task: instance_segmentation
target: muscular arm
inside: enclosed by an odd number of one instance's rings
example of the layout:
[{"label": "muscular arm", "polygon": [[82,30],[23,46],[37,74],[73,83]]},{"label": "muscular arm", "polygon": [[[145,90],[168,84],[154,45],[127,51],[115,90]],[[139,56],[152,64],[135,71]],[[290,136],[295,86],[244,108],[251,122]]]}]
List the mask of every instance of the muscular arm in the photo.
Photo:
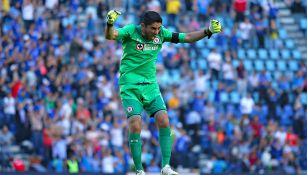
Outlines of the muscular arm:
[{"label": "muscular arm", "polygon": [[195,31],[195,32],[186,33],[186,35],[184,41],[186,43],[190,43],[195,42],[204,38],[208,36],[210,38],[212,34],[208,29],[204,29],[206,30]]},{"label": "muscular arm", "polygon": [[118,35],[118,31],[112,26],[114,25],[107,25],[106,29],[105,30],[105,35],[106,39],[110,40],[114,40],[116,39]]}]

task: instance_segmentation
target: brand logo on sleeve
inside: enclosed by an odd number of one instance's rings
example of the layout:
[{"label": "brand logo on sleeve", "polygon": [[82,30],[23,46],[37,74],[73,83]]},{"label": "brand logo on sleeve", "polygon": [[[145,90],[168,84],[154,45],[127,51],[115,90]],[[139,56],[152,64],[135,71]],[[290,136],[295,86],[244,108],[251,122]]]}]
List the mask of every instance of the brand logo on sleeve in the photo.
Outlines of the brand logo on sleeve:
[{"label": "brand logo on sleeve", "polygon": [[136,46],[136,50],[143,50],[144,48],[144,44],[140,43],[137,43]]}]

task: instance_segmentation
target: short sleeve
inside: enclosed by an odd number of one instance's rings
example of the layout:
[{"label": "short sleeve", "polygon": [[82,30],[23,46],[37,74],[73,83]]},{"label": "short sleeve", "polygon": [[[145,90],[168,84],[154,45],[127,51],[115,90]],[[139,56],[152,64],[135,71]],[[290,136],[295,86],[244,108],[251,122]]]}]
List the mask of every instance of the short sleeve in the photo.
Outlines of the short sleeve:
[{"label": "short sleeve", "polygon": [[162,25],[161,28],[161,32],[164,38],[164,42],[170,42],[172,37],[172,32],[164,27]]},{"label": "short sleeve", "polygon": [[164,27],[162,25],[161,30],[162,34],[164,38],[163,42],[168,42],[179,43],[177,42],[183,43],[186,35],[185,33],[178,33],[172,32]]},{"label": "short sleeve", "polygon": [[135,25],[131,24],[130,24],[128,25],[127,25],[121,28],[117,29],[118,33],[118,35],[116,39],[117,40],[123,40],[128,37],[129,37],[131,33],[135,30]]}]

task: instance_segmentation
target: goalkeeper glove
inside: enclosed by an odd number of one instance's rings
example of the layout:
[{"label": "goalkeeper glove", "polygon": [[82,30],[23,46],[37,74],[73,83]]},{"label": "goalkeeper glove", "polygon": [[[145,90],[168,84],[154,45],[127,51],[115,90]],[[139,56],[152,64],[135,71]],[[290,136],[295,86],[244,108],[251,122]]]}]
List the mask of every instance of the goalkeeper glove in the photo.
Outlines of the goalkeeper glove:
[{"label": "goalkeeper glove", "polygon": [[121,14],[122,13],[116,10],[112,10],[108,12],[107,15],[107,24],[112,25],[115,21]]},{"label": "goalkeeper glove", "polygon": [[209,28],[205,30],[205,34],[209,36],[208,37],[209,39],[212,35],[212,34],[221,32],[222,28],[222,27],[219,21],[217,20],[212,20],[211,19]]}]

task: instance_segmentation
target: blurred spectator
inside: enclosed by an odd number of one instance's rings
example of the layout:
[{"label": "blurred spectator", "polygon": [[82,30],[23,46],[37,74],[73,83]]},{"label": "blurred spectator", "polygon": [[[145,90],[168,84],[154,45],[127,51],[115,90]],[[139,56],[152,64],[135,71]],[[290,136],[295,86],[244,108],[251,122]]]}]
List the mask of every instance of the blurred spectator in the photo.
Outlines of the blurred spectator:
[{"label": "blurred spectator", "polygon": [[177,23],[177,18],[179,11],[180,13],[181,4],[180,0],[167,0],[166,3],[166,12],[168,15],[168,25],[173,26],[175,26],[176,21]]},{"label": "blurred spectator", "polygon": [[225,61],[222,66],[223,77],[224,83],[225,81],[226,88],[228,92],[232,91],[235,87],[235,85],[236,73],[231,61],[232,61],[231,57],[230,52],[226,51],[225,54]]},{"label": "blurred spectator", "polygon": [[260,48],[264,48],[265,46],[265,41],[266,29],[267,27],[264,22],[263,18],[260,17],[256,17],[255,27],[256,29],[256,33],[258,41],[258,47]]},{"label": "blurred spectator", "polygon": [[161,11],[161,5],[160,1],[156,0],[149,0],[149,2],[147,4],[147,9],[151,11],[154,11],[160,13]]},{"label": "blurred spectator", "polygon": [[72,173],[78,173],[80,171],[79,167],[79,163],[75,155],[73,155],[66,161],[67,171],[67,172]]},{"label": "blurred spectator", "polygon": [[234,9],[236,13],[236,22],[240,22],[244,20],[244,16],[245,16],[244,14],[247,8],[247,1],[245,0],[235,0],[234,3]]},{"label": "blurred spectator", "polygon": [[253,99],[252,98],[250,93],[247,93],[246,96],[243,97],[240,102],[240,109],[242,114],[245,115],[249,116],[252,113],[254,105],[255,104]]},{"label": "blurred spectator", "polygon": [[13,134],[9,131],[7,126],[5,125],[4,125],[1,130],[0,135],[0,142],[1,148],[3,145],[3,149],[4,147],[8,148],[13,144],[14,138]]},{"label": "blurred spectator", "polygon": [[207,20],[208,12],[208,8],[210,4],[210,1],[194,0],[193,6],[194,10],[198,15],[198,21],[205,21]]},{"label": "blurred spectator", "polygon": [[4,119],[3,123],[9,126],[11,130],[12,129],[16,129],[14,128],[15,120],[16,109],[15,105],[16,107],[16,102],[15,97],[14,99],[11,93],[10,93],[3,99],[4,111]]},{"label": "blurred spectator", "polygon": [[237,82],[238,92],[242,95],[240,96],[244,96],[246,94],[247,90],[247,77],[248,79],[246,72],[245,67],[242,60],[241,62],[240,60],[240,62],[237,68],[236,67]]},{"label": "blurred spectator", "polygon": [[251,22],[250,21],[248,17],[245,17],[243,22],[240,23],[239,27],[241,34],[242,43],[242,47],[247,48],[249,48],[251,46],[252,42],[251,37],[253,35],[251,35],[253,27]]},{"label": "blurred spectator", "polygon": [[28,31],[30,29],[30,25],[34,22],[34,7],[32,2],[30,1],[32,0],[25,0],[24,4],[23,2],[22,11],[22,16],[24,21],[25,29]]},{"label": "blurred spectator", "polygon": [[218,49],[212,49],[208,56],[208,61],[210,69],[211,75],[211,79],[215,80],[219,80],[220,76],[220,72],[222,64],[222,58],[221,54],[216,50]]},{"label": "blurred spectator", "polygon": [[[188,46],[184,44],[164,44],[157,61],[157,75],[169,112],[170,122],[176,134],[174,144],[172,166],[179,168],[198,168],[204,173],[246,172],[262,173],[271,172],[296,173],[306,170],[304,149],[306,145],[306,104],[303,93],[307,91],[307,69],[304,59],[290,61],[298,63],[298,70],[293,70],[286,59],[287,76],[279,70],[279,61],[271,58],[275,51],[280,55],[285,39],[279,37],[280,30],[284,27],[278,15],[280,3],[284,3],[295,12],[306,13],[306,2],[289,0],[281,2],[236,0],[232,1],[175,0],[163,1],[159,0],[87,1],[82,0],[64,1],[55,0],[35,1],[28,0],[20,1],[1,0],[0,5],[0,128],[0,171],[32,171],[111,172],[118,173],[132,171],[131,161],[126,136],[127,132],[124,113],[118,95],[118,85],[120,58],[123,50],[118,42],[106,42],[103,36],[106,13],[111,9],[119,9],[124,13],[114,25],[118,27],[131,23],[138,23],[139,16],[146,10],[158,10],[165,19],[162,24],[167,28],[179,32],[186,32],[208,26],[208,18],[218,18],[223,25],[223,33],[207,40],[201,41]],[[144,146],[144,156],[142,160],[148,171],[159,172],[160,155],[157,149],[158,137],[153,120],[145,115],[143,120],[150,125],[144,124],[142,135]],[[267,59],[263,61],[266,69],[268,61],[272,61],[276,70],[256,70],[255,62],[259,59],[261,47],[268,49]],[[249,49],[256,50],[256,59],[251,59]]]},{"label": "blurred spectator", "polygon": [[302,13],[306,12],[306,7],[303,6],[302,0],[294,0],[291,6],[291,9],[292,13]]}]

